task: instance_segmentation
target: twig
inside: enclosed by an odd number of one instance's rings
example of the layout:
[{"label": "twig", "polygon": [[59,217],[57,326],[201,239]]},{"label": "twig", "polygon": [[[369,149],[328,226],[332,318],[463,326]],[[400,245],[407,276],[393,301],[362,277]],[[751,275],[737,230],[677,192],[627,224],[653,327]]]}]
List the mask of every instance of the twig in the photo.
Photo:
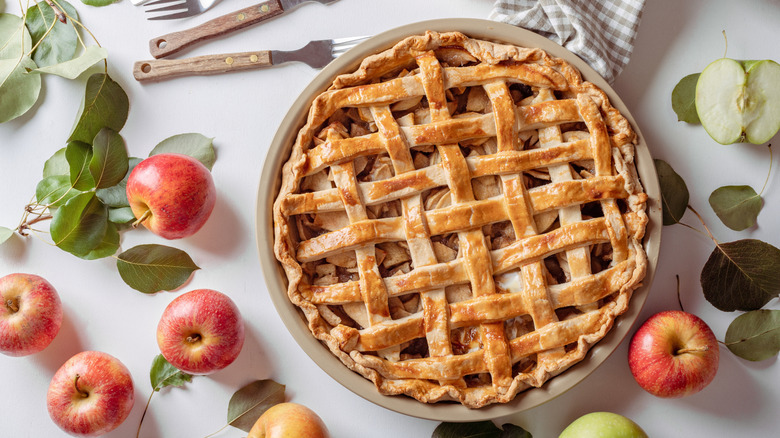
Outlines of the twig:
[{"label": "twig", "polygon": [[17,229],[20,235],[26,235],[25,230],[30,229],[32,225],[42,221],[52,219],[52,215],[41,215],[36,218],[32,220],[23,222]]},{"label": "twig", "polygon": [[55,15],[58,19],[59,21],[63,23],[67,23],[67,18],[65,13],[61,10],[59,6],[55,5],[53,1],[51,0],[45,0],[45,1],[52,9]]}]

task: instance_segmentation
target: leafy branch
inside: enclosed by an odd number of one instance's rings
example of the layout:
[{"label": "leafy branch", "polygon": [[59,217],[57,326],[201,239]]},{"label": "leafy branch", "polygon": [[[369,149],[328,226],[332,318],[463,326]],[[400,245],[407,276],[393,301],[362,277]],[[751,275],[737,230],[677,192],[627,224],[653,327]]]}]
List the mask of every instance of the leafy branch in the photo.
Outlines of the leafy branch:
[{"label": "leafy branch", "polygon": [[661,188],[664,225],[679,223],[696,231],[701,231],[680,221],[686,210],[692,211],[699,220],[715,246],[702,270],[700,281],[705,298],[715,307],[724,312],[739,311],[747,312],[734,319],[728,330],[725,344],[734,354],[749,360],[760,360],[777,355],[780,349],[780,311],[768,311],[762,308],[770,301],[780,295],[780,249],[766,242],[756,239],[745,239],[723,243],[718,241],[707,226],[702,216],[690,205],[688,188],[682,178],[663,160],[655,160]]},{"label": "leafy branch", "polygon": [[[26,7],[20,3],[20,8],[23,12],[21,17],[10,14],[0,14],[0,98],[0,123],[14,119],[26,113],[36,102],[40,95],[42,74],[53,74],[69,79],[74,79],[101,60],[104,66],[103,72],[107,72],[107,51],[101,47],[97,39],[86,26],[79,21],[78,13],[74,7],[64,0],[46,0],[32,5],[28,1]],[[87,45],[81,35],[82,31],[90,35],[96,45]]]},{"label": "leafy branch", "polygon": [[192,381],[192,376],[179,370],[172,365],[161,355],[157,355],[153,360],[150,372],[150,377],[151,385],[153,390],[146,402],[137,430],[136,438],[140,437],[141,428],[152,399],[153,395],[168,386],[181,387],[186,383]]},{"label": "leafy branch", "polygon": [[[205,438],[213,436],[231,425],[248,433],[256,421],[265,411],[276,404],[284,402],[285,396],[285,386],[269,379],[254,381],[237,390],[232,396],[228,404],[227,423],[217,431],[210,434]],[[183,387],[186,383],[191,382],[193,376],[178,369],[167,361],[164,356],[160,354],[153,359],[150,374],[151,385],[153,390],[148,399],[143,411],[137,430],[136,438],[140,436],[142,425],[154,394],[166,387]]]}]

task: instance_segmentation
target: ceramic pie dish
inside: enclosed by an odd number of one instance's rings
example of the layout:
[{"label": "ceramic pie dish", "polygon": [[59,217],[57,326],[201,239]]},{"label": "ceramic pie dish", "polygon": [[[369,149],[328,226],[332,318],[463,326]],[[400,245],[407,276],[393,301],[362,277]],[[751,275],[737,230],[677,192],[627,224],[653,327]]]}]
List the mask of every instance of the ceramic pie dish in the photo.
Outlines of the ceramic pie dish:
[{"label": "ceramic pie dish", "polygon": [[[650,155],[633,118],[608,85],[577,57],[542,37],[515,27],[482,20],[439,20],[408,25],[373,37],[327,66],[294,103],[273,141],[263,171],[258,198],[257,234],[263,267],[273,301],[291,333],[316,363],[343,385],[372,402],[409,415],[445,421],[466,421],[497,417],[535,406],[563,393],[594,370],[624,338],[646,299],[660,240],[660,209],[657,180]],[[275,236],[275,255],[267,243]]]}]

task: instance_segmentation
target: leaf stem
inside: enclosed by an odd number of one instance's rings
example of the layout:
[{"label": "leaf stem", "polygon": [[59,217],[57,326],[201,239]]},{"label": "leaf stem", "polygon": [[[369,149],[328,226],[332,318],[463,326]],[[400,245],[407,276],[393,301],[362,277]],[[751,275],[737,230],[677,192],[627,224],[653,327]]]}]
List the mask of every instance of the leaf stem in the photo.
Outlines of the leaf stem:
[{"label": "leaf stem", "polygon": [[686,223],[682,222],[677,222],[678,224],[690,229],[691,230],[696,232],[706,237],[709,237],[706,233]]},{"label": "leaf stem", "polygon": [[[98,47],[102,47],[101,45],[93,33],[84,25],[79,21],[70,16],[70,18],[72,23],[74,23],[86,31],[90,36]],[[103,59],[104,67],[104,71],[107,75],[107,60]],[[81,41],[82,46],[86,47],[86,45],[83,41],[77,31],[77,35],[79,38],[80,43]]]},{"label": "leaf stem", "polygon": [[690,205],[690,204],[686,207],[694,213],[702,224],[707,233],[707,234],[710,238],[714,242],[716,246],[720,247],[718,240],[715,238],[707,226],[702,216]]},{"label": "leaf stem", "polygon": [[44,34],[38,41],[35,45],[31,47],[30,51],[25,55],[27,56],[32,56],[32,54],[38,47],[48,36],[53,29],[55,25],[55,22],[52,22],[51,26],[49,26]]},{"label": "leaf stem", "polygon": [[146,414],[151,401],[152,397],[156,391],[154,388],[148,399],[143,411],[142,416],[139,422],[139,425],[137,431],[136,438],[139,438],[140,436],[141,427],[143,423]]},{"label": "leaf stem", "polygon": [[773,155],[771,147],[771,144],[768,144],[768,146],[770,157],[770,163],[768,173],[763,186],[759,194],[758,193],[759,198],[763,193],[766,188],[770,178],[772,169],[773,161]]},{"label": "leaf stem", "polygon": [[684,312],[684,308],[682,304],[680,293],[680,280],[679,275],[676,274],[675,277],[676,277],[677,289],[677,296],[678,304],[680,308],[680,310]]},{"label": "leaf stem", "polygon": [[226,429],[229,425],[230,424],[226,424],[216,431],[210,434],[205,436],[204,438],[209,438],[217,434]]}]

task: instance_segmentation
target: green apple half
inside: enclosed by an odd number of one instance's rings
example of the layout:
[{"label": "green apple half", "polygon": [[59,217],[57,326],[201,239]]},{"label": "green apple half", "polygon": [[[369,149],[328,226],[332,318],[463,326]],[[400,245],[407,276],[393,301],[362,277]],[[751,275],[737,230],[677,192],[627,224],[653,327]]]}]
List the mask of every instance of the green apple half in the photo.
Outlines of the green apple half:
[{"label": "green apple half", "polygon": [[780,64],[770,60],[752,61],[741,61],[725,58],[721,58],[708,65],[702,72],[696,85],[695,102],[698,115],[705,130],[717,143],[728,144],[745,141],[759,145],[770,140],[780,128]]}]

